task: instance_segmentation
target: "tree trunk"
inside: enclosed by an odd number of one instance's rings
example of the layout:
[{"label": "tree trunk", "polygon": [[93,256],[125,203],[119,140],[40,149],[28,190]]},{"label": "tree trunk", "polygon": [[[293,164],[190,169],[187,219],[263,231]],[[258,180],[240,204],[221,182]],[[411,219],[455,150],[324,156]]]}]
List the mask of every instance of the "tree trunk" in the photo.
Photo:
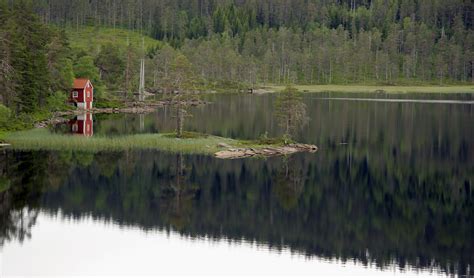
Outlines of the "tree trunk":
[{"label": "tree trunk", "polygon": [[182,137],[182,130],[183,126],[182,121],[182,114],[181,101],[178,97],[177,102],[178,100],[177,104],[176,117],[177,122],[176,123],[176,127],[177,137],[180,138]]}]

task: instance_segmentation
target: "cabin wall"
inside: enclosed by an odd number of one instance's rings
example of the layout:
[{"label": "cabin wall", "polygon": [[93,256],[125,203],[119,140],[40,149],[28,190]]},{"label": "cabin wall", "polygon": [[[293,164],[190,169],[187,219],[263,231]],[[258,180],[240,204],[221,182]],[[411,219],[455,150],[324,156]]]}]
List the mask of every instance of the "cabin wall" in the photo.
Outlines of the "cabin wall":
[{"label": "cabin wall", "polygon": [[[75,102],[80,103],[84,102],[84,90],[82,89],[75,89],[71,91],[70,98],[71,102]],[[77,92],[77,97],[74,97],[74,92]]]},{"label": "cabin wall", "polygon": [[93,102],[93,89],[92,85],[88,84],[85,89],[85,102]]},{"label": "cabin wall", "polygon": [[[94,89],[89,80],[85,85],[85,87],[81,89],[78,88],[76,89],[71,90],[70,97],[70,102],[75,103],[76,103],[77,107],[81,109],[89,110],[93,108],[94,93]],[[78,84],[74,85],[77,87],[78,85],[81,86]],[[76,97],[74,94],[77,93]]]}]

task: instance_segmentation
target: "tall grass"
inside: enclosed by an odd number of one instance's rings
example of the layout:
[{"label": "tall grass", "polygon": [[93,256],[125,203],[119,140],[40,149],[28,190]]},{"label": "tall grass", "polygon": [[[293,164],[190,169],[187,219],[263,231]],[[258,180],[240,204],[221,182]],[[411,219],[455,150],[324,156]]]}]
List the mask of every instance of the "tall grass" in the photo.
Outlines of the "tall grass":
[{"label": "tall grass", "polygon": [[153,149],[170,152],[175,152],[191,154],[213,154],[221,149],[217,146],[220,142],[235,146],[243,144],[240,141],[231,139],[214,136],[205,136],[183,139],[176,138],[170,134],[145,134],[129,135],[117,137],[108,137],[102,136],[86,137],[74,135],[55,134],[43,129],[35,129],[33,130],[15,132],[6,136],[5,141],[11,144],[10,148],[20,150],[73,150],[93,152],[138,149]]}]

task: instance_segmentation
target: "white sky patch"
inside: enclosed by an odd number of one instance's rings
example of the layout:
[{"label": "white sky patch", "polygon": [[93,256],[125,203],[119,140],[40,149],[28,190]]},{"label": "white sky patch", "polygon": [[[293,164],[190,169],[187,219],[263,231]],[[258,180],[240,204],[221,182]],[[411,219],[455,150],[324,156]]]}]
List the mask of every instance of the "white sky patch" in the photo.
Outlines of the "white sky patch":
[{"label": "white sky patch", "polygon": [[287,250],[279,252],[247,242],[230,243],[226,240],[194,239],[183,237],[178,234],[159,231],[145,232],[138,229],[120,227],[114,224],[108,224],[88,218],[80,220],[65,220],[59,217],[52,217],[40,212],[36,224],[32,229],[32,237],[21,244],[17,241],[7,242],[1,252],[0,277],[17,276],[66,276],[71,275],[80,276],[99,275],[129,276],[152,275],[165,275],[169,276],[180,275],[201,275],[210,276],[233,275],[242,276],[251,275],[294,276],[298,275],[339,276],[357,275],[362,276],[429,276],[442,274],[410,269],[401,271],[395,266],[383,271],[373,266],[367,268],[359,263],[350,262],[344,263],[296,255]]}]

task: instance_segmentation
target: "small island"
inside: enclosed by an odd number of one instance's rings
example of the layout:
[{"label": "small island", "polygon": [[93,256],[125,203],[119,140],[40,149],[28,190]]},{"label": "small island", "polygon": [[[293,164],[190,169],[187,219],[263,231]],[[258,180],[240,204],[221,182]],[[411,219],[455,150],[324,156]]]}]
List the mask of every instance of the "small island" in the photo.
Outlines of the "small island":
[{"label": "small island", "polygon": [[238,140],[203,134],[188,132],[184,132],[182,138],[176,138],[176,133],[160,134],[143,134],[115,137],[87,137],[59,134],[52,133],[45,129],[35,129],[32,130],[16,132],[11,134],[6,137],[6,141],[11,145],[4,146],[17,150],[41,150],[58,151],[69,150],[91,152],[128,150],[139,149],[151,149],[176,153],[208,155],[212,155],[222,159],[232,159],[254,157],[266,157],[282,155],[290,155],[299,152],[317,152],[317,147],[313,145],[290,143],[287,144],[282,140],[273,139],[269,140]]}]

